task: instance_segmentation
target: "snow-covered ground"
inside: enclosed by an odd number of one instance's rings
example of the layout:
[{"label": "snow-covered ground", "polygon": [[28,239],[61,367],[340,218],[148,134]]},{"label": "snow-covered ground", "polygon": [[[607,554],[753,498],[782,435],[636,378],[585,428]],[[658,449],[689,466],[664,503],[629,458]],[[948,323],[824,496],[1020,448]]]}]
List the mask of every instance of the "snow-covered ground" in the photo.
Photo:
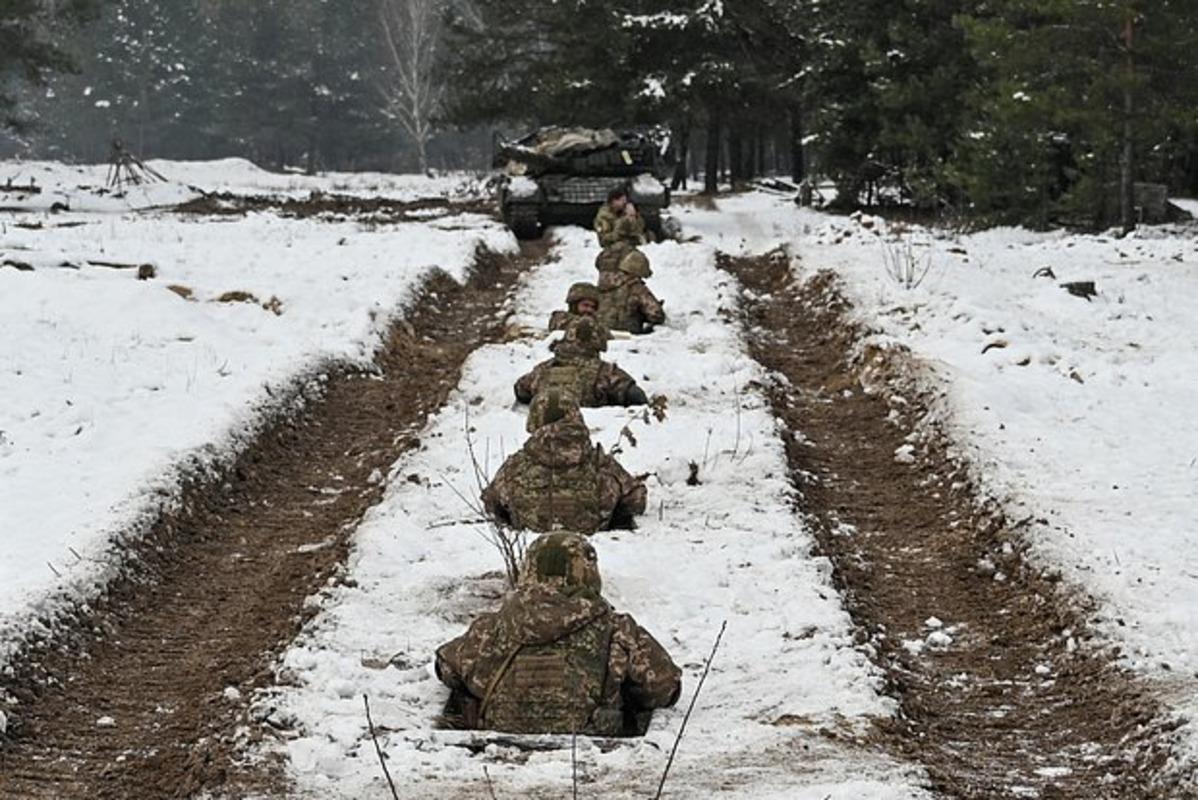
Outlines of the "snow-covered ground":
[{"label": "snow-covered ground", "polygon": [[[878,675],[851,642],[850,622],[831,584],[829,563],[812,554],[813,539],[792,513],[786,460],[773,417],[751,384],[762,372],[746,354],[736,330],[718,312],[735,304],[735,287],[716,267],[710,246],[669,244],[649,247],[656,274],[650,283],[666,300],[670,321],[650,337],[613,342],[609,356],[637,377],[649,394],[667,394],[670,414],[661,424],[625,408],[586,411],[597,441],[613,446],[627,424],[637,440],[618,456],[633,473],[650,473],[650,509],[636,530],[595,535],[607,597],[652,632],[686,670],[680,707],[657,713],[648,736],[605,753],[586,740],[580,743],[581,797],[650,797],[719,624],[727,619],[728,631],[681,748],[666,796],[801,799],[921,798],[918,775],[855,739],[892,706],[877,694]],[[547,353],[546,342],[519,341],[480,349],[468,360],[458,392],[421,437],[426,446],[395,464],[386,497],[359,528],[345,584],[326,591],[319,616],[283,658],[284,685],[259,702],[292,736],[281,744],[303,796],[331,799],[386,795],[361,706],[367,693],[402,798],[487,797],[483,769],[487,766],[499,797],[563,797],[570,790],[570,748],[528,755],[496,744],[477,756],[462,746],[477,735],[433,726],[448,694],[429,669],[434,648],[460,633],[476,614],[497,605],[503,586],[500,556],[466,520],[474,516],[457,494],[478,495],[466,437],[467,413],[478,458],[489,474],[524,440],[524,409],[512,405],[511,383]],[[542,326],[572,281],[593,277],[593,238],[579,229],[559,232],[560,262],[536,270],[519,297],[520,322]],[[689,461],[699,463],[701,486],[687,486]]]},{"label": "snow-covered ground", "polygon": [[[1182,715],[1198,720],[1198,420],[1193,408],[1198,392],[1198,244],[1196,227],[1148,228],[1124,238],[998,229],[967,236],[934,236],[917,228],[904,234],[920,264],[930,257],[930,272],[918,288],[904,288],[885,271],[886,249],[897,231],[879,220],[835,217],[798,209],[788,200],[757,193],[719,201],[719,213],[694,209],[682,211],[684,228],[710,245],[736,252],[763,252],[779,245],[788,246],[800,279],[830,268],[841,276],[859,315],[880,343],[901,342],[926,364],[932,393],[947,392],[935,415],[945,419],[988,493],[1004,502],[1014,520],[1029,520],[1027,535],[1042,565],[1061,570],[1072,585],[1099,600],[1098,620],[1112,641],[1124,643],[1125,661],[1151,678]],[[1059,283],[1094,280],[1098,294],[1090,301],[1068,294]],[[1049,267],[1056,278],[1032,276]]]},{"label": "snow-covered ground", "polygon": [[[755,194],[720,200],[719,213],[690,207],[677,213],[696,243],[649,248],[671,322],[651,337],[614,343],[610,356],[671,402],[667,421],[650,423],[621,409],[590,411],[587,420],[607,446],[628,423],[638,444],[624,440],[621,458],[632,471],[652,473],[650,511],[637,530],[596,536],[608,596],[655,634],[687,669],[684,705],[721,621],[730,626],[670,781],[675,796],[918,798],[919,776],[854,740],[876,716],[891,713],[867,659],[851,646],[850,627],[808,533],[792,515],[784,455],[769,411],[750,384],[761,375],[718,310],[735,304],[734,289],[712,263],[715,249],[756,253],[787,245],[799,277],[834,268],[877,342],[903,344],[928,365],[928,388],[945,399],[935,407],[990,493],[1022,520],[1038,560],[1096,599],[1102,629],[1183,714],[1198,718],[1198,424],[1191,407],[1198,383],[1198,246],[1194,228],[1148,229],[1125,239],[1005,229],[958,237],[905,233],[932,266],[920,287],[903,289],[884,269],[891,229],[882,222],[800,211],[784,197]],[[169,180],[116,197],[100,192],[107,168],[2,162],[0,184],[36,182],[44,192],[27,197],[0,193],[0,258],[34,266],[0,273],[0,663],[33,620],[93,588],[108,575],[111,539],[169,500],[182,467],[224,458],[286,387],[331,360],[369,358],[387,321],[431,267],[462,276],[478,243],[512,249],[511,236],[485,218],[464,216],[394,226],[264,215],[203,219],[150,210],[210,191],[303,196],[314,190],[409,199],[471,193],[471,179],[368,175],[278,176],[233,159],[205,164],[153,163]],[[405,797],[484,795],[482,765],[489,765],[499,796],[560,796],[569,782],[569,749],[532,755],[523,767],[502,747],[474,756],[460,745],[472,735],[432,727],[446,694],[427,669],[433,650],[500,598],[499,557],[463,519],[473,516],[454,493],[477,494],[465,438],[466,409],[480,456],[490,472],[524,440],[522,411],[511,406],[510,382],[546,354],[545,342],[520,341],[486,348],[469,359],[459,392],[422,438],[426,448],[397,462],[387,496],[359,530],[347,586],[329,589],[317,620],[284,659],[295,684],[264,701],[297,734],[283,745],[299,785],[315,798],[361,797],[380,788],[359,699],[368,692]],[[638,796],[653,785],[683,716],[678,708],[659,713],[647,738],[606,753],[582,742],[583,795]],[[563,230],[560,262],[536,271],[520,297],[522,322],[540,326],[572,280],[593,276],[590,236]],[[90,260],[155,265],[153,280],[105,267],[60,268]],[[1090,301],[1069,295],[1058,283],[1093,280],[1099,294]],[[691,460],[700,464],[701,486],[685,485]],[[217,302],[230,291],[254,296],[245,302]]]},{"label": "snow-covered ground", "polygon": [[27,186],[31,183],[42,190],[36,194],[0,193],[0,209],[48,210],[57,203],[76,211],[118,212],[180,203],[198,196],[200,192],[274,196],[296,198],[319,192],[409,201],[426,198],[477,196],[483,188],[477,176],[466,173],[447,173],[434,177],[377,173],[324,173],[313,176],[295,173],[277,173],[261,169],[245,159],[230,158],[222,160],[192,162],[151,160],[146,164],[166,179],[127,187],[121,196],[109,189],[110,166],[106,165],[71,165],[49,161],[0,161],[0,185]]},{"label": "snow-covered ground", "polygon": [[[0,504],[0,663],[34,618],[50,615],[62,600],[88,593],[107,575],[111,535],[126,530],[173,496],[181,468],[223,457],[288,385],[334,360],[368,360],[388,322],[423,276],[435,267],[461,278],[480,242],[500,251],[516,247],[510,234],[482,216],[454,216],[421,224],[365,225],[259,214],[216,219],[131,210],[127,201],[78,189],[104,169],[54,166],[36,174],[44,193],[28,199],[38,208],[49,197],[92,197],[98,210],[55,213],[0,211],[0,258],[34,266],[32,272],[0,267]],[[242,161],[209,164],[159,164],[164,175],[185,174],[190,183],[256,193],[276,180],[289,187],[292,176],[274,178]],[[60,268],[64,261],[78,265],[87,260],[155,265],[157,277],[139,282],[134,271],[100,267]],[[390,185],[418,195],[445,194],[446,183],[398,177]],[[154,185],[146,206],[195,194],[177,183]],[[31,164],[0,163],[0,182],[27,183]],[[342,178],[303,180],[334,191]],[[242,302],[219,302],[229,292],[250,293]],[[0,206],[28,208],[17,198],[6,196]]]}]

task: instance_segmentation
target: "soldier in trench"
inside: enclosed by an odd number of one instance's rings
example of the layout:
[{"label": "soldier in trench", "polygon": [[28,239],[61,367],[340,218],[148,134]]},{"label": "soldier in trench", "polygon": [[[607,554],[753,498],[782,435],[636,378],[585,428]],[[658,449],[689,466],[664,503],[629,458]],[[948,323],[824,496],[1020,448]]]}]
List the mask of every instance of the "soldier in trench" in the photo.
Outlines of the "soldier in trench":
[{"label": "soldier in trench", "polygon": [[594,736],[619,736],[643,734],[653,709],[672,706],[681,692],[681,671],[662,646],[629,615],[617,613],[601,595],[602,583],[593,546],[579,534],[560,532],[542,536],[529,547],[519,585],[497,612],[485,614],[473,622],[464,634],[436,650],[436,676],[454,692],[449,706],[461,709],[466,727],[518,733],[580,734]]},{"label": "soldier in trench", "polygon": [[611,338],[610,331],[597,322],[600,294],[598,287],[591,283],[577,282],[569,288],[566,299],[566,309],[553,311],[549,321],[548,330],[552,332],[566,330],[568,326],[585,318],[592,321],[601,341],[600,351],[607,351],[607,345]]},{"label": "soldier in trench", "polygon": [[529,433],[542,425],[539,415],[544,412],[544,405],[535,399],[550,392],[555,392],[582,407],[645,405],[649,402],[646,394],[629,374],[614,364],[599,358],[600,349],[606,346],[598,324],[590,318],[582,317],[570,322],[564,332],[563,338],[551,345],[553,356],[516,381],[514,391],[518,403],[532,404],[528,425]]},{"label": "soldier in trench", "polygon": [[599,280],[600,302],[598,321],[611,331],[623,331],[637,335],[651,332],[654,326],[665,322],[664,305],[644,283],[653,274],[648,259],[638,250],[631,250],[620,262],[617,271],[602,273]]},{"label": "soldier in trench", "polygon": [[630,251],[649,241],[647,227],[644,219],[629,198],[627,187],[620,186],[610,191],[606,203],[600,207],[593,224],[601,250],[596,260],[596,267],[602,273],[616,270],[621,259]]},{"label": "soldier in trench", "polygon": [[506,460],[482,494],[483,506],[498,524],[540,532],[567,530],[589,535],[600,530],[632,527],[635,516],[644,513],[647,502],[647,491],[642,478],[634,477],[600,446],[593,444],[580,410],[570,397],[550,390],[536,398],[529,415],[540,423],[523,447]]}]

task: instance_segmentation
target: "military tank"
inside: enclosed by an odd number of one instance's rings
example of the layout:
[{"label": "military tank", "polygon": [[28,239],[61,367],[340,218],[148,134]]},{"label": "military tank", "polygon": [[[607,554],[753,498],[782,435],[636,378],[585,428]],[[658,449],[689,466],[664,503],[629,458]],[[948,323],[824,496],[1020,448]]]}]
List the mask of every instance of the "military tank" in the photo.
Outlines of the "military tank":
[{"label": "military tank", "polygon": [[516,140],[497,143],[493,166],[500,171],[498,198],[502,218],[519,239],[538,239],[546,226],[572,224],[590,227],[599,208],[614,187],[624,186],[652,232],[662,238],[662,210],[669,206],[670,195],[666,178],[672,171],[668,134],[660,127],[624,130],[545,127]]}]

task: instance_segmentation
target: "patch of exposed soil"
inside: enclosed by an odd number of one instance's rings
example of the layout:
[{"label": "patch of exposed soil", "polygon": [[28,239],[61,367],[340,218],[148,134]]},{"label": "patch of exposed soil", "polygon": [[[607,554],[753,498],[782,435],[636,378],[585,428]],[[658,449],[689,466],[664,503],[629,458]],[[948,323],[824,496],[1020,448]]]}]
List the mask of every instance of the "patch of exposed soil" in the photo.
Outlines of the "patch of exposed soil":
[{"label": "patch of exposed soil", "polygon": [[486,199],[453,200],[442,197],[425,198],[409,201],[376,197],[311,192],[306,198],[265,195],[243,195],[226,192],[212,193],[204,192],[198,197],[173,207],[172,211],[182,214],[216,216],[239,216],[258,211],[270,211],[285,217],[296,218],[320,217],[331,218],[363,218],[376,222],[426,221],[440,217],[469,213],[492,216],[496,214],[495,202]]},{"label": "patch of exposed soil", "polygon": [[548,253],[539,241],[513,259],[480,252],[472,278],[462,287],[444,275],[432,278],[377,360],[378,373],[332,370],[321,392],[294,418],[280,419],[264,430],[221,477],[197,480],[185,489],[180,511],[164,514],[124,556],[129,567],[100,603],[72,631],[22,658],[6,687],[20,702],[10,712],[9,740],[0,742],[0,797],[14,800],[189,797],[216,788],[240,797],[249,786],[269,787],[279,776],[238,765],[242,742],[235,734],[253,689],[271,683],[273,661],[311,614],[304,601],[337,575],[350,547],[349,538],[362,514],[383,496],[381,476],[402,453],[421,446],[418,434],[429,414],[439,408],[458,381],[463,361],[474,348],[503,336],[505,305],[521,272]]},{"label": "patch of exposed soil", "polygon": [[[846,318],[847,306],[830,275],[820,275],[800,287],[790,276],[788,259],[779,253],[755,258],[720,258],[747,290],[741,312],[753,356],[785,379],[769,390],[775,412],[788,426],[787,450],[804,515],[808,516],[865,646],[887,677],[887,692],[898,701],[901,713],[878,733],[889,746],[927,769],[933,788],[950,798],[1177,798],[1187,796],[1166,772],[1171,723],[1143,684],[1115,663],[1116,654],[1088,629],[1084,611],[1052,576],[1038,572],[1022,555],[1020,532],[991,504],[982,503],[963,466],[948,457],[943,434],[921,441],[907,438],[922,413],[918,400],[901,400],[883,386],[864,390],[862,365],[851,363],[861,333]],[[904,370],[898,356],[866,353],[872,372]]]}]

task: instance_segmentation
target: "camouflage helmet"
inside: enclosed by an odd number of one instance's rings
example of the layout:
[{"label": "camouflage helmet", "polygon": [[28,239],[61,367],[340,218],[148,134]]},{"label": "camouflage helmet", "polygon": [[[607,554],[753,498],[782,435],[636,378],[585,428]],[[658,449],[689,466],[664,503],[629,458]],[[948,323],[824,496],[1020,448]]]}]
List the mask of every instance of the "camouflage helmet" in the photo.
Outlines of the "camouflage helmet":
[{"label": "camouflage helmet", "polygon": [[631,244],[625,241],[620,241],[603,249],[597,256],[595,260],[595,267],[601,273],[618,271],[619,262],[634,248]]},{"label": "camouflage helmet", "polygon": [[584,282],[580,282],[572,285],[569,290],[566,299],[567,305],[572,311],[580,301],[589,300],[597,305],[600,301],[600,295],[598,287],[593,284]]},{"label": "camouflage helmet", "polygon": [[633,250],[622,258],[618,266],[619,271],[629,274],[642,279],[651,277],[652,273],[648,258],[644,254],[638,250]]},{"label": "camouflage helmet", "polygon": [[596,325],[595,321],[588,317],[583,317],[568,324],[564,330],[562,337],[550,345],[550,349],[557,358],[597,358],[601,352],[606,349],[606,338]]},{"label": "camouflage helmet", "polygon": [[567,590],[588,589],[596,593],[602,592],[602,580],[598,567],[596,550],[586,538],[576,533],[556,532],[540,536],[527,549],[521,583],[528,585],[542,585]]}]

